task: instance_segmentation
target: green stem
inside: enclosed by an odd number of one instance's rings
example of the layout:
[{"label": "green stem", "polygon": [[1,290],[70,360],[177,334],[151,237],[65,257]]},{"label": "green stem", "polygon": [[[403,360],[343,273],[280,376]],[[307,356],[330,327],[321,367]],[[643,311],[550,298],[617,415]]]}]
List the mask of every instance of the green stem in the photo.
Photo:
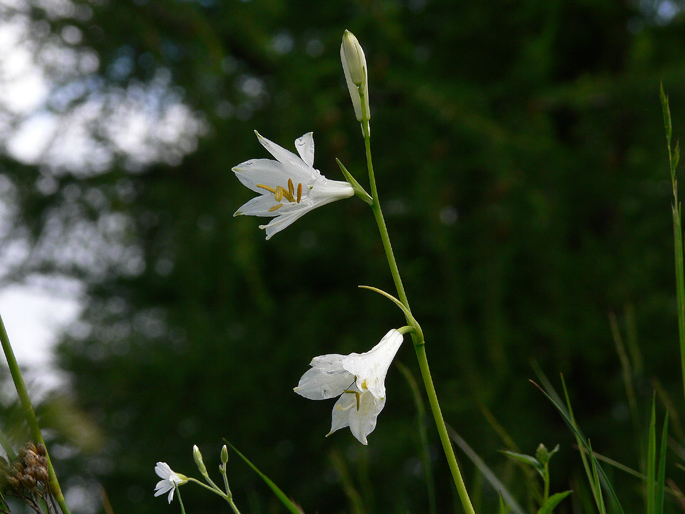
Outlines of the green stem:
[{"label": "green stem", "polygon": [[442,444],[454,482],[464,509],[469,514],[476,514],[471,502],[452,447],[432,379],[428,363],[424,344],[416,344],[414,346],[429,402],[436,424],[440,440]]},{"label": "green stem", "polygon": [[176,492],[181,511],[182,514],[186,514],[186,513],[183,502],[182,500],[179,486],[176,484],[173,486],[176,488]]},{"label": "green stem", "polygon": [[33,439],[36,444],[42,444],[46,449],[46,457],[48,468],[48,479],[50,492],[56,500],[64,514],[70,514],[63,495],[41,432],[39,424],[31,403],[26,386],[23,379],[6,331],[4,323],[0,315],[0,341],[7,360],[9,369],[20,400],[21,406]]},{"label": "green stem", "polygon": [[[474,510],[464,483],[447,430],[432,379],[426,355],[424,337],[421,331],[413,331],[412,337],[430,407],[432,411],[440,438],[456,488],[465,511],[469,514],[475,514]],[[366,111],[363,93],[360,89],[362,112],[362,131],[364,137],[368,172],[372,198],[373,202],[371,207],[379,229],[380,235],[395,286],[400,300],[410,314],[406,316],[408,324],[414,326],[408,300],[392,248],[387,228],[380,205],[371,155],[369,117]]]},{"label": "green stem", "polygon": [[679,145],[677,141],[674,151],[671,147],[672,127],[670,109],[668,99],[661,84],[660,93],[665,129],[673,196],[672,213],[673,221],[676,284],[677,300],[677,317],[681,355],[681,367],[684,391],[685,389],[685,280],[682,229],[682,209],[678,197],[677,169],[680,153]]}]

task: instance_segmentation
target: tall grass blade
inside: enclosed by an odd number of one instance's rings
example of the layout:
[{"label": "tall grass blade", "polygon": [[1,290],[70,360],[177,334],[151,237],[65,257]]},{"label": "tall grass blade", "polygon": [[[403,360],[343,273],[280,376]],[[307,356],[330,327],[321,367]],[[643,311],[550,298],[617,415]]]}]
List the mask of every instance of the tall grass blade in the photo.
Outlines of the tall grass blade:
[{"label": "tall grass blade", "polygon": [[601,514],[606,514],[606,508],[602,493],[602,487],[608,492],[618,512],[623,513],[622,507],[613,487],[606,474],[594,456],[590,445],[581,432],[574,419],[570,401],[563,376],[561,378],[566,400],[566,407],[554,399],[559,397],[552,387],[548,380],[541,374],[541,381],[549,385],[549,393],[544,389],[533,382],[550,401],[555,407],[574,434],[578,445],[581,450],[580,453],[589,482],[593,489],[593,492],[597,506]]},{"label": "tall grass blade", "polygon": [[256,472],[260,476],[286,508],[289,511],[294,514],[303,514],[303,511],[291,501],[279,487],[256,467],[251,461],[235,448],[236,447],[225,439],[224,440],[252,470]]},{"label": "tall grass blade", "polygon": [[515,514],[524,514],[524,511],[504,485],[490,469],[485,463],[457,432],[453,428],[448,425],[447,428],[450,439],[461,448],[495,490],[499,492],[507,505]]},{"label": "tall grass blade", "polygon": [[673,218],[674,244],[677,302],[677,311],[681,359],[681,368],[683,380],[683,387],[685,393],[685,272],[683,266],[682,212],[681,205],[678,199],[677,172],[680,150],[677,142],[673,153],[671,150],[672,126],[669,103],[662,84],[660,88],[660,97],[663,113],[666,136],[673,195],[672,214]]},{"label": "tall grass blade", "polygon": [[418,384],[411,372],[406,366],[397,361],[397,366],[400,371],[409,385],[411,390],[413,399],[417,410],[417,419],[418,431],[421,448],[421,458],[427,490],[429,507],[429,514],[437,514],[435,488],[433,474],[430,460],[428,439],[425,420],[426,416],[425,408]]},{"label": "tall grass blade", "polygon": [[656,466],[656,424],[655,403],[655,399],[653,399],[649,429],[648,446],[647,473],[646,487],[647,489],[647,514],[655,514],[655,500],[656,490],[655,486]]},{"label": "tall grass blade", "polygon": [[665,485],[665,473],[666,455],[668,432],[668,413],[667,411],[664,421],[660,451],[659,464],[656,483],[655,508],[655,514],[663,514],[663,508]]}]

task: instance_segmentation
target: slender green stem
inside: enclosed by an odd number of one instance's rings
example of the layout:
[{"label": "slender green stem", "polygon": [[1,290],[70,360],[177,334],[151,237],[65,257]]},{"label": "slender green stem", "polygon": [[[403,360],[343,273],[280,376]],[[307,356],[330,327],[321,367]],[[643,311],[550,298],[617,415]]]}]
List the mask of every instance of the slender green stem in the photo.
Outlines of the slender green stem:
[{"label": "slender green stem", "polygon": [[188,482],[192,482],[197,484],[208,490],[213,492],[218,495],[222,497],[223,499],[228,500],[228,496],[219,488],[215,484],[213,488],[212,485],[208,485],[201,481],[197,479],[191,477],[187,477]]},{"label": "slender green stem", "polygon": [[186,513],[183,502],[181,496],[180,489],[177,483],[173,486],[176,488],[176,492],[180,506],[181,512],[182,514],[186,514]]},{"label": "slender green stem", "polygon": [[[425,343],[422,331],[412,331],[412,337],[421,373],[431,409],[454,482],[464,509],[469,514],[476,514],[465,486],[447,430],[435,389],[426,356]],[[393,280],[395,284],[399,299],[406,308],[408,315],[405,313],[408,323],[414,327],[408,300],[392,248],[389,236],[380,205],[371,155],[369,117],[366,111],[363,93],[360,88],[362,112],[362,131],[364,136],[368,174],[373,202],[371,207],[379,229],[380,235]]]},{"label": "slender green stem", "polygon": [[7,360],[9,369],[20,400],[20,403],[32,437],[36,444],[42,444],[46,449],[46,456],[48,468],[48,479],[50,492],[56,500],[64,514],[70,514],[69,510],[63,495],[41,432],[39,424],[31,403],[25,383],[22,376],[6,331],[4,323],[0,315],[0,341]]},{"label": "slender green stem", "polygon": [[685,391],[685,278],[682,229],[682,209],[678,197],[677,169],[680,153],[679,144],[676,143],[675,149],[671,149],[672,125],[668,98],[664,92],[662,83],[660,93],[665,129],[673,196],[672,212],[673,222],[677,302],[677,317],[681,355],[681,367],[684,391]]},{"label": "slender green stem", "polygon": [[436,393],[429,368],[424,344],[415,344],[414,346],[430,406],[434,417],[438,432],[456,488],[465,511],[469,514],[476,514],[469,496],[454,453],[441,410]]}]

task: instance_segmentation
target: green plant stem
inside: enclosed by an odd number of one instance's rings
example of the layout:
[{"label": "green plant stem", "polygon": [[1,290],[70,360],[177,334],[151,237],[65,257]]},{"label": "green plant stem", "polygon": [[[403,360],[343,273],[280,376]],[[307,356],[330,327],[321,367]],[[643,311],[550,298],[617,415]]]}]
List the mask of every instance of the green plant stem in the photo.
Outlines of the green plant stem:
[{"label": "green plant stem", "polygon": [[[447,430],[435,389],[429,367],[425,349],[425,340],[421,331],[413,331],[412,338],[421,373],[431,409],[434,417],[439,435],[457,491],[465,511],[469,514],[476,514],[464,483]],[[380,235],[395,286],[400,300],[410,315],[411,311],[392,248],[387,228],[380,205],[371,155],[369,117],[366,111],[363,93],[360,89],[362,112],[362,130],[364,138],[368,173],[373,203],[371,207],[379,229]],[[415,325],[409,314],[407,321],[411,326]]]},{"label": "green plant stem", "polygon": [[31,436],[36,444],[42,444],[46,449],[46,457],[48,468],[48,480],[50,492],[56,500],[61,509],[64,514],[70,514],[69,510],[63,495],[41,432],[39,424],[31,403],[25,383],[22,376],[7,334],[5,326],[1,316],[0,317],[0,340],[16,390],[18,394],[23,412],[30,430]]},{"label": "green plant stem", "polygon": [[456,488],[465,511],[469,514],[476,514],[469,496],[454,453],[441,410],[430,372],[426,355],[425,344],[414,344],[414,346],[429,402],[434,417],[438,432]]},{"label": "green plant stem", "polygon": [[682,208],[678,198],[677,168],[680,154],[679,144],[676,142],[675,150],[671,148],[672,132],[672,125],[669,102],[661,83],[660,88],[660,97],[663,113],[669,162],[669,167],[672,185],[673,198],[672,211],[674,235],[675,268],[676,280],[677,302],[677,317],[681,355],[681,367],[684,391],[685,391],[685,278],[682,231]]}]

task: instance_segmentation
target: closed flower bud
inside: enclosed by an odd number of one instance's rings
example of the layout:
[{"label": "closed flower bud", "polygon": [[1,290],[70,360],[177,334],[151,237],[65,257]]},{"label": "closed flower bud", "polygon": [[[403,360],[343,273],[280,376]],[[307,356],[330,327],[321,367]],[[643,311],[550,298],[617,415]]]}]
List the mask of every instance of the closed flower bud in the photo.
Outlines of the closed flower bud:
[{"label": "closed flower bud", "polygon": [[[361,122],[370,119],[370,112],[368,94],[368,72],[364,52],[357,39],[352,33],[346,30],[343,36],[340,52],[343,69],[346,80],[353,104],[357,120]],[[362,105],[362,96],[363,98],[363,108]]]},{"label": "closed flower bud", "polygon": [[208,475],[205,465],[203,461],[202,455],[197,445],[193,445],[193,456],[196,464],[201,474],[204,476]]},{"label": "closed flower bud", "polygon": [[228,452],[226,444],[225,446],[224,444],[221,450],[221,462],[225,465],[228,461]]}]

